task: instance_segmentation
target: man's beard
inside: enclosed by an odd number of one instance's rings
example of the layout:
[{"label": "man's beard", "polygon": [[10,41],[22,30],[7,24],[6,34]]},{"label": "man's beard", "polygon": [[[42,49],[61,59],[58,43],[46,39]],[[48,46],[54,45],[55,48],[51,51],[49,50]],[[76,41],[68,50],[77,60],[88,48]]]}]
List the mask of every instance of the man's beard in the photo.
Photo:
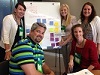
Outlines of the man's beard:
[{"label": "man's beard", "polygon": [[37,43],[40,43],[42,39],[42,37],[38,36],[37,37],[35,40]]}]

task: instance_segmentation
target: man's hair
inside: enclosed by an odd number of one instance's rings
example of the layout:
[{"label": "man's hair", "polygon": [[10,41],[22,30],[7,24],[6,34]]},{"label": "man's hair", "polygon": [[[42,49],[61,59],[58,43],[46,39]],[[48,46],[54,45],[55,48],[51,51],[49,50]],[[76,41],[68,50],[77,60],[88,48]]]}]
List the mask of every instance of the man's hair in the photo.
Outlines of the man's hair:
[{"label": "man's hair", "polygon": [[41,26],[42,27],[46,30],[46,25],[44,23],[40,23],[36,22],[35,24],[34,22],[31,28],[31,31],[34,31],[37,27]]}]

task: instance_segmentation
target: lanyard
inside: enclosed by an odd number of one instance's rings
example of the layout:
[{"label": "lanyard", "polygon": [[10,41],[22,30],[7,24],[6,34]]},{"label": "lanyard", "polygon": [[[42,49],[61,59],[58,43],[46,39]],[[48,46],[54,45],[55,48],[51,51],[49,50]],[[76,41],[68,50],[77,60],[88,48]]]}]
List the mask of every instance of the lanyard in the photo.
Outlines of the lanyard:
[{"label": "lanyard", "polygon": [[82,59],[82,49],[80,54],[76,52],[76,47],[75,45],[75,49],[74,54],[75,52],[74,57],[74,61],[78,64],[80,64]]},{"label": "lanyard", "polygon": [[37,70],[42,73],[43,73],[42,66],[42,61],[39,57],[38,59],[37,64]]}]

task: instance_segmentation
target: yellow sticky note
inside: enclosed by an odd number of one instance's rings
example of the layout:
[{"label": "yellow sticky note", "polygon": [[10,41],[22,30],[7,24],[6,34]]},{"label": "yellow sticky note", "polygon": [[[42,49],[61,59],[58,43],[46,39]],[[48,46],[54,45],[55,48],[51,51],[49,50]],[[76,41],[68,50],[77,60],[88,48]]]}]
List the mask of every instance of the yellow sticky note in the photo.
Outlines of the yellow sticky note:
[{"label": "yellow sticky note", "polygon": [[58,27],[56,28],[55,29],[55,33],[58,33],[59,31]]},{"label": "yellow sticky note", "polygon": [[54,24],[55,27],[58,27],[59,25],[58,21],[57,23],[56,21]]}]

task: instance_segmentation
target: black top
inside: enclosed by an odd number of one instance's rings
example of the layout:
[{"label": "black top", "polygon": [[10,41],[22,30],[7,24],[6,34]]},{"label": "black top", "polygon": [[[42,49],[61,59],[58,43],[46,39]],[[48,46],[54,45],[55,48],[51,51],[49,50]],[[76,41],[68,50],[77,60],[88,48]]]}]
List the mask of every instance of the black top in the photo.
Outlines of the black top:
[{"label": "black top", "polygon": [[24,29],[22,25],[18,25],[18,27],[15,37],[14,42],[11,49],[13,48],[16,43],[20,40],[24,38]]}]

